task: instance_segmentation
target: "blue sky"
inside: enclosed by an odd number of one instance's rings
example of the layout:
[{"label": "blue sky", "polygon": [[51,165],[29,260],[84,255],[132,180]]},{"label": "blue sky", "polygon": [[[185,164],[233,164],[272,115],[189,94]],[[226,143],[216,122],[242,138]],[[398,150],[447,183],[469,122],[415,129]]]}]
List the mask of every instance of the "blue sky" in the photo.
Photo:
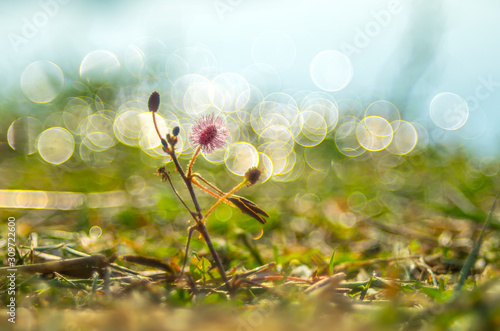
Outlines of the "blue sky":
[{"label": "blue sky", "polygon": [[[309,73],[311,62],[318,53],[325,50],[340,50],[348,56],[352,64],[353,79],[343,90],[331,93],[334,98],[357,97],[363,105],[382,99],[394,102],[405,120],[418,121],[428,129],[431,139],[452,144],[460,142],[481,154],[497,154],[500,150],[500,131],[496,129],[500,124],[500,68],[497,63],[500,56],[500,45],[498,41],[500,3],[486,0],[471,2],[439,1],[384,1],[378,0],[326,1],[197,0],[185,1],[83,1],[77,0],[3,1],[0,17],[2,59],[0,66],[4,88],[19,88],[20,75],[28,65],[39,60],[55,62],[67,76],[77,76],[80,62],[90,51],[103,49],[114,53],[122,65],[126,67],[129,46],[138,40],[155,40],[166,55],[180,48],[202,45],[210,50],[220,72],[248,73],[255,61],[266,62],[279,67],[268,89],[289,92],[317,89]],[[468,102],[469,116],[465,127],[452,131],[443,130],[432,123],[429,116],[429,106],[434,96],[442,92],[453,92]],[[265,51],[270,38],[274,53]],[[285,35],[273,45],[272,37]]]}]

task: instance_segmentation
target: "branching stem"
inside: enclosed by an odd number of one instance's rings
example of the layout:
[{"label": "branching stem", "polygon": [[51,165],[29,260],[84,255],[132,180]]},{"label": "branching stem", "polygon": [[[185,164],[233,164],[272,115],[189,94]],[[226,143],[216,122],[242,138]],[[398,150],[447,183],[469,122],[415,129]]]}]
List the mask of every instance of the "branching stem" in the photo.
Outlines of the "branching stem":
[{"label": "branching stem", "polygon": [[[166,150],[169,155],[172,159],[189,192],[196,210],[193,216],[196,223],[197,224],[190,227],[188,235],[188,241],[186,249],[186,257],[187,255],[187,250],[189,246],[192,233],[195,228],[202,235],[209,249],[221,276],[229,292],[232,291],[223,266],[211,240],[203,220],[207,217],[202,215],[198,200],[193,189],[191,179],[187,177],[179,162],[175,152],[175,144],[177,140],[172,138],[167,134],[167,140],[170,146],[170,148]],[[208,211],[210,212],[219,204],[221,200],[220,200]],[[193,156],[193,160],[195,156]]]},{"label": "branching stem", "polygon": [[201,148],[201,144],[200,146],[198,146],[191,159],[187,169],[187,178],[189,178],[189,180],[192,176],[192,167],[194,163],[196,158],[200,152]]}]

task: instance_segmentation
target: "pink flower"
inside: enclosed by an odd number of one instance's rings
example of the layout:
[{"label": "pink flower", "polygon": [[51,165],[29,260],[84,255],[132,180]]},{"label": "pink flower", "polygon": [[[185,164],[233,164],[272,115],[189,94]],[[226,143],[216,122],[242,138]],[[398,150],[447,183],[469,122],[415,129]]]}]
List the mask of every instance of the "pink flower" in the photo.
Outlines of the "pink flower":
[{"label": "pink flower", "polygon": [[211,153],[215,150],[225,146],[230,136],[229,131],[223,119],[219,116],[215,116],[214,113],[200,118],[193,126],[192,126],[189,137],[191,145],[195,147],[201,146],[202,151],[207,154]]}]

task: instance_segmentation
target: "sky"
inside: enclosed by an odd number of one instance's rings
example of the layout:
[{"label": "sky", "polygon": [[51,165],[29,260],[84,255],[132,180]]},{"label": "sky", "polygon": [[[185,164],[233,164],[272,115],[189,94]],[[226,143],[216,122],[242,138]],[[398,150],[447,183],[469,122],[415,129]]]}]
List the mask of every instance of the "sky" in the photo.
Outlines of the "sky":
[{"label": "sky", "polygon": [[[418,122],[427,129],[430,141],[456,146],[463,144],[471,150],[482,155],[498,155],[500,150],[500,67],[496,64],[500,56],[500,45],[498,41],[500,2],[484,0],[474,2],[390,0],[316,1],[294,0],[289,1],[237,0],[140,1],[55,0],[25,1],[3,0],[0,12],[0,72],[2,76],[2,98],[8,91],[21,91],[21,77],[29,65],[37,61],[49,61],[59,66],[67,82],[79,78],[82,61],[93,50],[106,50],[114,54],[122,69],[134,74],[137,50],[163,55],[154,70],[165,70],[164,60],[190,56],[219,72],[234,72],[242,75],[265,93],[284,92],[292,95],[298,91],[325,91],[338,101],[341,109],[345,104],[342,100],[359,100],[359,105],[364,108],[378,100],[386,100],[397,106],[403,120]],[[321,61],[337,65],[333,72]],[[327,75],[334,72],[340,74],[336,80]]]}]

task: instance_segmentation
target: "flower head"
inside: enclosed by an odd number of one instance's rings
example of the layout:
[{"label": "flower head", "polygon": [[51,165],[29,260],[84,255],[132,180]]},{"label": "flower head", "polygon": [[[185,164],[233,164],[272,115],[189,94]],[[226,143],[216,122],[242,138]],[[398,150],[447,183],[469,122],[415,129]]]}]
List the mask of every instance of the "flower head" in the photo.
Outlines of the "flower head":
[{"label": "flower head", "polygon": [[225,146],[229,137],[230,137],[229,131],[223,119],[219,116],[215,116],[214,113],[200,118],[193,126],[192,126],[189,137],[191,145],[194,147],[201,146],[202,151],[206,153],[211,153],[215,150]]},{"label": "flower head", "polygon": [[246,171],[245,176],[248,182],[247,181],[247,186],[251,186],[255,184],[259,179],[261,175],[261,171],[256,167],[252,167]]}]

